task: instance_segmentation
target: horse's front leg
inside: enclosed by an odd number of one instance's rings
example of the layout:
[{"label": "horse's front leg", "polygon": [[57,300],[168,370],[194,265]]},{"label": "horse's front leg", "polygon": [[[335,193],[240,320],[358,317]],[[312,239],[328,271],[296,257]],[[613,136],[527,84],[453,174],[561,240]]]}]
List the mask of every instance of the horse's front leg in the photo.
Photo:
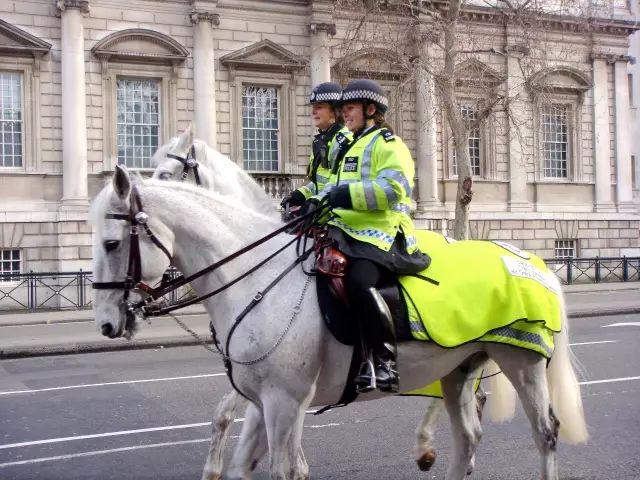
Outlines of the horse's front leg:
[{"label": "horse's front leg", "polygon": [[233,390],[224,396],[217,406],[212,421],[212,434],[207,458],[202,475],[202,480],[217,480],[221,478],[223,466],[223,459],[222,457],[228,434],[229,429],[236,415],[237,410],[243,406],[247,401]]},{"label": "horse's front leg", "polygon": [[[279,391],[271,393],[264,402],[264,417],[268,440],[270,480],[286,480],[295,474],[297,460],[301,447],[302,425],[305,413],[312,396],[311,394],[302,402],[283,391]],[[286,470],[289,465],[289,471]]]}]

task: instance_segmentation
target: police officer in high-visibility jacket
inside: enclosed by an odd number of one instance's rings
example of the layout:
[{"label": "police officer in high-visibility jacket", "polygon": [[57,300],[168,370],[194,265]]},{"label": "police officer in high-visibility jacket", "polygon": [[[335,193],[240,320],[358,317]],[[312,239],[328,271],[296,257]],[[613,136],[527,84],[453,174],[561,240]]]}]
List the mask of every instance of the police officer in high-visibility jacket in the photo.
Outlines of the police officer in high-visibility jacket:
[{"label": "police officer in high-visibility jacket", "polygon": [[306,184],[295,190],[280,203],[282,207],[302,206],[308,198],[322,191],[329,179],[333,165],[336,160],[340,142],[345,143],[351,135],[343,125],[339,110],[339,103],[342,92],[342,87],[336,83],[326,82],[314,86],[308,102],[312,105],[311,120],[318,133],[314,136],[307,174],[310,181]]},{"label": "police officer in high-visibility jacket", "polygon": [[360,392],[371,390],[374,384],[382,391],[398,392],[399,382],[395,359],[395,330],[389,309],[376,287],[386,273],[407,274],[420,272],[429,265],[429,257],[418,250],[410,210],[415,166],[408,148],[385,122],[384,115],[388,108],[388,99],[378,83],[367,79],[352,80],[343,91],[341,99],[341,110],[346,126],[353,134],[352,142],[340,154],[341,161],[333,171],[326,188],[317,196],[309,200],[304,210],[309,211],[311,202],[317,202],[325,196],[333,211],[333,218],[328,221],[330,236],[337,241],[340,249],[350,259],[346,274],[347,293],[369,351],[369,362],[364,362],[356,379],[356,386]]}]

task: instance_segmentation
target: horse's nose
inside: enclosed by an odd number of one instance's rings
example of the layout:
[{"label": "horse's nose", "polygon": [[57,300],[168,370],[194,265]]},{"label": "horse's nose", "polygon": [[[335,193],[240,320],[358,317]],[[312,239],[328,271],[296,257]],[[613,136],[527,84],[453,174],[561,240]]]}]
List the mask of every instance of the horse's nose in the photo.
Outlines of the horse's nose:
[{"label": "horse's nose", "polygon": [[113,330],[113,328],[111,324],[107,323],[108,324],[103,324],[101,327],[102,334],[105,336],[110,336]]}]

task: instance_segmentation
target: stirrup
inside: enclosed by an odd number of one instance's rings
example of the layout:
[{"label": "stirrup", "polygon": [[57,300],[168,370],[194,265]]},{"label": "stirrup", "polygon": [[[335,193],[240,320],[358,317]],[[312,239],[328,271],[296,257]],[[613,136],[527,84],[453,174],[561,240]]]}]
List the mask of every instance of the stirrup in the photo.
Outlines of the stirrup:
[{"label": "stirrup", "polygon": [[367,358],[363,362],[358,373],[354,379],[357,394],[358,393],[366,393],[376,389],[377,387],[377,382],[375,372],[375,368],[372,355],[370,353]]}]

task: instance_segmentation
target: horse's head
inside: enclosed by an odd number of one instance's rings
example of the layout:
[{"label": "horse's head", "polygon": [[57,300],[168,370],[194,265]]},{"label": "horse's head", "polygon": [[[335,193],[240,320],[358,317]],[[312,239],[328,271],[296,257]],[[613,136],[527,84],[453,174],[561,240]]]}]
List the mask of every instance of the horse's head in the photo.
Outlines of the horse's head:
[{"label": "horse's head", "polygon": [[152,178],[162,180],[167,180],[182,181],[187,180],[193,183],[203,184],[206,179],[200,161],[196,154],[196,149],[193,131],[191,124],[186,130],[165,145],[160,147],[153,156],[151,160],[156,167]]},{"label": "horse's head", "polygon": [[94,287],[93,304],[96,323],[103,335],[113,338],[132,335],[135,325],[135,315],[130,306],[144,297],[144,287],[158,282],[168,267],[173,250],[173,234],[163,223],[151,215],[151,205],[144,202],[142,191],[144,185],[141,179],[131,175],[124,167],[116,166],[112,184],[106,186],[93,202],[91,216],[96,234],[93,255],[93,271]]}]

